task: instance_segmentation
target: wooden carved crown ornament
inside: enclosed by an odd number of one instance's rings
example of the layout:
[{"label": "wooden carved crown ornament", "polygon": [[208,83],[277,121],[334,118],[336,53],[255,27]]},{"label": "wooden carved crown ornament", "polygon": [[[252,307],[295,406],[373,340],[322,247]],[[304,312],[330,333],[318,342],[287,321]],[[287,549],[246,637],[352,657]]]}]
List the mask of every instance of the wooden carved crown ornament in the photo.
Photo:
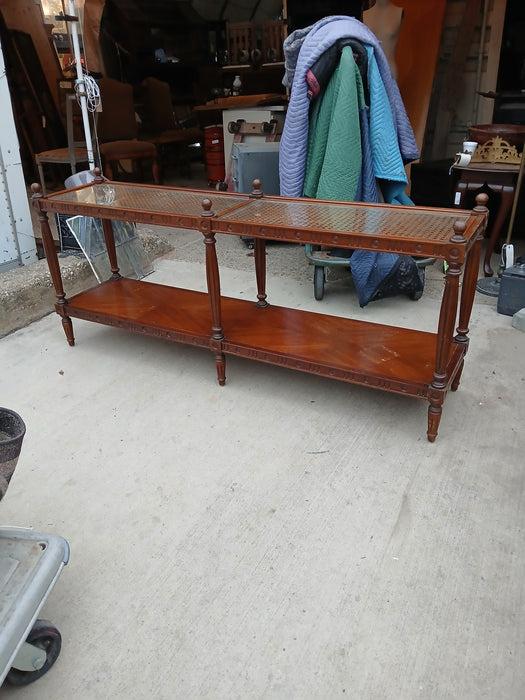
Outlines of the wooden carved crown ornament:
[{"label": "wooden carved crown ornament", "polygon": [[517,147],[509,143],[499,136],[495,136],[482,144],[479,144],[471,158],[471,162],[503,163],[512,164],[521,164],[522,153],[518,152]]}]

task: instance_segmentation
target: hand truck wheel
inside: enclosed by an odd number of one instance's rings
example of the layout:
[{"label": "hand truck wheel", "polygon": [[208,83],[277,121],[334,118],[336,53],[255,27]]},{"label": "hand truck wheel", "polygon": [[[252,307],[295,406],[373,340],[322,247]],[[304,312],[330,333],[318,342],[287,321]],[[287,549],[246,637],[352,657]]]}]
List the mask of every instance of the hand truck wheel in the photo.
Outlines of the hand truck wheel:
[{"label": "hand truck wheel", "polygon": [[319,301],[323,299],[324,295],[325,277],[325,270],[323,266],[319,266],[315,265],[314,268],[314,298]]}]

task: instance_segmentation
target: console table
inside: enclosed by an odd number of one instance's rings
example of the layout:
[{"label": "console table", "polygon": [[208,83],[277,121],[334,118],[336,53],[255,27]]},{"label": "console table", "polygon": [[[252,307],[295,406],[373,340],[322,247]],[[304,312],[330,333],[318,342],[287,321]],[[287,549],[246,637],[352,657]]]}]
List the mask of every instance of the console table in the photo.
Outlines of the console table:
[{"label": "console table", "polygon": [[[43,197],[39,185],[34,183],[32,203],[37,209],[45,252],[57,298],[55,310],[61,317],[68,343],[74,345],[72,321],[74,317],[209,349],[214,354],[219,385],[225,384],[225,355],[236,355],[305,372],[428,400],[428,441],[435,441],[447,390],[457,390],[468,345],[468,325],[474,298],[482,240],[487,220],[486,195],[480,195],[474,211],[337,202],[264,196],[256,180],[251,195],[109,182],[97,176],[94,183]],[[325,246],[391,252],[444,259],[448,264],[436,334],[269,305],[266,294],[265,243],[267,239]],[[207,293],[123,278],[119,272],[112,229],[112,219],[202,231],[204,241]],[[112,274],[110,279],[67,299],[58,259],[47,216],[48,212],[101,218]],[[221,296],[215,237],[219,233],[253,238],[257,298],[254,302]]]}]

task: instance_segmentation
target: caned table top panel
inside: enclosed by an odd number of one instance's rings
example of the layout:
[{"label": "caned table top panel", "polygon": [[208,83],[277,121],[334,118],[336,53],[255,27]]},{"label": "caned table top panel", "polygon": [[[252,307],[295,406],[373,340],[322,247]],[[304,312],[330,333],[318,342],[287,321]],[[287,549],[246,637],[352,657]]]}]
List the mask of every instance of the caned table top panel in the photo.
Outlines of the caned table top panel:
[{"label": "caned table top panel", "polygon": [[143,211],[153,214],[167,214],[193,216],[199,216],[203,213],[202,201],[212,195],[215,213],[221,213],[248,200],[246,195],[233,195],[217,192],[210,192],[203,190],[187,190],[172,188],[162,188],[139,186],[109,182],[62,192],[52,195],[48,199],[52,201],[72,204],[105,206],[109,208],[136,211]]},{"label": "caned table top panel", "polygon": [[[108,218],[134,218],[138,221],[169,225],[194,226],[197,219],[204,215],[217,223],[211,227],[219,232],[238,232],[244,225],[252,235],[270,235],[272,231],[304,231],[390,238],[410,242],[418,241],[437,245],[448,244],[454,233],[454,226],[458,221],[462,226],[466,244],[475,234],[480,221],[468,211],[448,209],[442,210],[420,207],[334,202],[306,199],[290,199],[275,197],[253,198],[245,194],[227,193],[216,191],[134,185],[124,183],[104,182],[58,193],[42,200],[42,209],[58,210],[65,204],[66,211],[104,217],[104,209],[108,211]],[[265,229],[264,233],[259,234],[258,229]]]},{"label": "caned table top panel", "polygon": [[[466,224],[469,218],[468,213],[457,211],[431,211],[414,207],[400,207],[329,203],[312,200],[278,200],[264,197],[219,216],[223,220],[254,225],[346,233],[350,232],[375,236],[381,235],[412,239],[421,239],[448,242],[454,233],[454,225],[457,221]],[[214,197],[212,195],[212,209],[217,214]]]}]

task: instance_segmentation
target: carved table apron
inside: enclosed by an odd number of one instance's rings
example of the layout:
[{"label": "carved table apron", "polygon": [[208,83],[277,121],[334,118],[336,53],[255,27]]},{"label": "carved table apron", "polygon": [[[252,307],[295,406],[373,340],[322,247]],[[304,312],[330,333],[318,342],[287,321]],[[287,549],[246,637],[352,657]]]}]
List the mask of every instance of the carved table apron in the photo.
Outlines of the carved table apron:
[{"label": "carved table apron", "polygon": [[[75,317],[209,349],[214,353],[219,384],[225,384],[225,355],[230,354],[428,400],[428,441],[435,441],[446,392],[458,388],[468,343],[468,328],[478,272],[481,244],[487,220],[486,195],[480,195],[474,211],[321,201],[263,196],[258,180],[251,195],[107,182],[98,178],[91,184],[42,197],[39,185],[33,185],[33,204],[38,210],[44,248],[57,298],[56,305],[70,346],[75,344],[71,319]],[[265,239],[326,246],[392,252],[447,260],[448,264],[436,334],[270,305],[266,299]],[[119,273],[111,220],[121,220],[202,231],[204,237],[207,293],[124,278]],[[56,251],[46,212],[101,218],[112,274],[110,279],[70,298],[65,294]],[[258,300],[253,302],[221,296],[215,237],[217,233],[253,237]]]}]

